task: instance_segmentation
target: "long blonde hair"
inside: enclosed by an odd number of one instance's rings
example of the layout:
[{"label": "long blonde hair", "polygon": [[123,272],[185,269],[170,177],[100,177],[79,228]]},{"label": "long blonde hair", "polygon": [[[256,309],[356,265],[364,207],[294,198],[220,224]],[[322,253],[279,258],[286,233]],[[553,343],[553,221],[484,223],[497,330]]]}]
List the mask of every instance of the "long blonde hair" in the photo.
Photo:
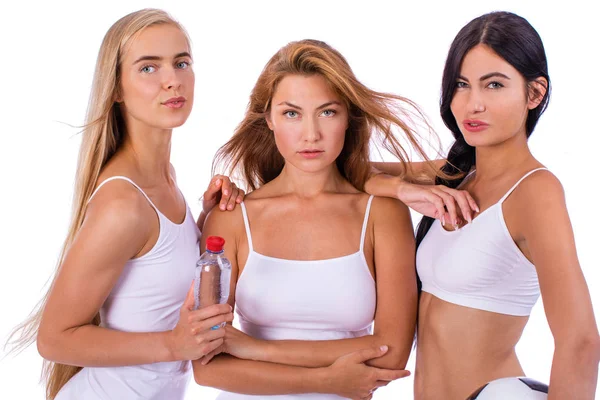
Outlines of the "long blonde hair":
[{"label": "long blonde hair", "polygon": [[[36,339],[44,308],[60,267],[69,248],[81,227],[86,212],[88,200],[97,184],[99,176],[103,168],[119,149],[126,133],[126,127],[117,100],[120,88],[120,67],[126,47],[142,30],[150,26],[168,24],[176,26],[189,38],[183,27],[165,12],[157,9],[144,9],[126,15],[113,24],[106,34],[101,45],[97,59],[94,77],[79,153],[74,192],[72,215],[69,230],[61,252],[56,272],[49,290],[40,301],[27,319],[13,330],[7,342],[7,346],[12,346],[11,351],[19,351],[33,343]],[[73,366],[50,362],[45,360],[42,372],[42,378],[46,386],[46,398],[50,400],[55,398],[60,389],[76,374],[80,371],[81,367]],[[100,325],[100,315],[98,313],[90,323]]]},{"label": "long blonde hair", "polygon": [[[416,119],[423,123],[432,134],[436,137],[421,111],[412,101],[397,95],[377,92],[368,88],[357,79],[345,58],[336,50],[324,42],[313,40],[302,40],[287,44],[272,57],[263,70],[252,91],[246,114],[229,141],[219,149],[213,162],[213,173],[221,166],[231,174],[240,173],[248,188],[253,190],[277,177],[284,167],[284,160],[277,149],[274,137],[265,120],[271,108],[271,101],[278,84],[286,75],[300,75],[309,76],[317,74],[323,76],[347,107],[349,112],[349,124],[343,149],[336,162],[340,173],[357,189],[362,190],[371,172],[369,161],[370,144],[373,134],[380,145],[396,157],[403,165],[403,170],[409,175],[408,154],[394,133],[394,129],[400,129],[406,140],[426,162],[428,158],[419,141],[417,132],[410,124]],[[429,163],[432,175],[437,175],[435,165]]]}]

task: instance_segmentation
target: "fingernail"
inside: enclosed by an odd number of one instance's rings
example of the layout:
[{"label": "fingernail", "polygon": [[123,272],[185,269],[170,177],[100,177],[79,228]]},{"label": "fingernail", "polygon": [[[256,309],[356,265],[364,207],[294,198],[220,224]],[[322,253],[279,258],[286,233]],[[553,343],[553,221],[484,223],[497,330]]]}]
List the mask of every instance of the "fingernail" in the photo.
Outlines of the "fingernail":
[{"label": "fingernail", "polygon": [[222,182],[221,179],[217,179],[215,182],[215,186],[219,186],[221,183]]},{"label": "fingernail", "polygon": [[456,224],[454,224],[453,227],[455,231],[459,229],[459,226]]},{"label": "fingernail", "polygon": [[441,219],[442,225],[445,225],[445,218],[443,215]]},{"label": "fingernail", "polygon": [[226,208],[225,205],[220,205],[220,209],[223,210],[227,209]]},{"label": "fingernail", "polygon": [[385,350],[386,352],[388,348],[387,345],[382,345],[380,348],[380,350],[385,352]]},{"label": "fingernail", "polygon": [[228,195],[229,193],[230,192],[226,189],[223,191],[224,195]]}]

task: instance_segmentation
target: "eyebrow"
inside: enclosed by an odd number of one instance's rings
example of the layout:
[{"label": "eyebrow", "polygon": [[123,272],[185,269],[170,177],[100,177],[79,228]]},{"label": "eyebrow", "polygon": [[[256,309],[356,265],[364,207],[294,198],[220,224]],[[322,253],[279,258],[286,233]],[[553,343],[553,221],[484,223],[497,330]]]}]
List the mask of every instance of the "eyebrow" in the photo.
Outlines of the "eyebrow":
[{"label": "eyebrow", "polygon": [[[145,55],[147,56],[142,56],[137,59],[133,64],[136,64],[142,61],[159,61],[163,59],[164,58],[159,56]],[[176,54],[173,58],[177,59],[175,58],[187,57],[191,58],[191,56],[189,52],[183,52]]]},{"label": "eyebrow", "polygon": [[[510,80],[511,79],[507,76],[499,72],[492,72],[480,77],[479,81],[484,81],[490,78],[494,77],[498,77]],[[468,81],[468,79],[461,75],[457,78],[465,81]]]},{"label": "eyebrow", "polygon": [[[331,101],[326,103],[325,103],[318,107],[317,106],[317,110],[322,109],[329,106],[334,105],[341,105],[341,103],[337,101]],[[299,109],[297,110],[302,110],[302,108],[289,102],[285,101],[278,104],[277,103],[278,106],[282,105],[286,105],[292,108]]]}]

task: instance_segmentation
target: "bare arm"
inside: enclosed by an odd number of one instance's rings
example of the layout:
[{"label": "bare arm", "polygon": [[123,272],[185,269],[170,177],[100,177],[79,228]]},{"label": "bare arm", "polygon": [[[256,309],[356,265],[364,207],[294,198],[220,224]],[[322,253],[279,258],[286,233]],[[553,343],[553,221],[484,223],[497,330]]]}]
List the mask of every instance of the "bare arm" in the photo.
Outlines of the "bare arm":
[{"label": "bare arm", "polygon": [[435,175],[434,170],[440,170],[447,160],[439,159],[438,160],[434,160],[429,163],[425,161],[417,162],[411,162],[407,163],[408,167],[408,171],[406,171],[401,162],[371,162],[371,166],[374,168],[375,172],[379,172],[391,176],[399,176],[404,175],[408,172],[408,176],[425,178],[419,182],[410,180],[409,183],[418,183],[433,184],[435,180]]},{"label": "bare arm", "polygon": [[537,269],[545,312],[555,341],[555,348],[552,366],[548,399],[593,399],[598,376],[598,365],[600,357],[600,341],[588,289],[578,261],[572,229],[565,202],[563,189],[559,181],[548,172],[538,172],[527,179],[516,189],[514,195],[519,196],[518,203],[521,207],[517,215],[523,223],[519,225],[526,247]]},{"label": "bare arm", "polygon": [[[66,256],[52,288],[43,313],[37,340],[38,350],[43,357],[54,362],[78,366],[110,366],[131,365],[185,359],[180,347],[179,331],[131,333],[113,330],[93,325],[92,321],[117,281],[127,261],[140,253],[150,239],[156,215],[142,195],[127,182],[112,182],[99,192],[89,205],[84,222]],[[186,345],[200,348],[202,341],[198,344],[190,340]],[[206,354],[197,350],[198,355]]]},{"label": "bare arm", "polygon": [[[367,240],[374,244],[374,262],[376,274],[377,300],[377,307],[374,320],[375,326],[373,335],[341,340],[313,341],[288,340],[282,341],[268,341],[248,340],[241,345],[255,346],[254,353],[249,349],[244,349],[253,359],[291,365],[310,367],[329,366],[342,355],[368,347],[387,345],[389,349],[385,356],[370,361],[369,365],[382,368],[397,369],[404,368],[409,356],[415,331],[417,296],[414,256],[414,238],[410,214],[407,207],[395,199],[376,198],[373,202]],[[226,347],[229,336],[226,335]]]}]

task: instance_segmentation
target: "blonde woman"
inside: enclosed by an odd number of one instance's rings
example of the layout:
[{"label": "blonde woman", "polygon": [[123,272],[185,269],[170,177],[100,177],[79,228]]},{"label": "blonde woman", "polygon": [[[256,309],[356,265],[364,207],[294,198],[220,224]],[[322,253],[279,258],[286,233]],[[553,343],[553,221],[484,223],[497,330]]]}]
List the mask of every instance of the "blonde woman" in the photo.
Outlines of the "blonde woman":
[{"label": "blonde woman", "polygon": [[[414,239],[410,215],[406,206],[396,200],[370,197],[362,191],[370,173],[368,158],[372,136],[380,140],[401,160],[406,159],[404,150],[392,132],[396,128],[422,154],[413,132],[399,116],[413,105],[401,97],[372,91],[360,83],[341,54],[321,41],[305,40],[291,43],[279,50],[265,67],[252,92],[247,113],[231,140],[221,148],[217,158],[233,169],[238,168],[246,184],[253,190],[239,209],[230,213],[212,212],[207,219],[204,233],[222,235],[229,244],[225,251],[233,266],[230,304],[236,307],[242,331],[227,325],[224,347],[193,363],[196,383],[223,389],[220,400],[246,399],[274,395],[273,399],[369,399],[376,388],[409,374],[404,369],[411,350],[415,330],[417,295],[414,259]],[[228,353],[211,357],[220,350]]]},{"label": "blonde woman", "polygon": [[[40,312],[21,326],[19,345],[23,346],[37,338],[38,351],[46,359],[45,372],[48,399],[183,399],[191,368],[188,360],[196,359],[217,348],[223,341],[224,330],[209,330],[215,324],[232,320],[231,306],[218,305],[190,312],[193,301],[188,290],[191,286],[195,263],[199,255],[199,227],[203,224],[205,212],[195,222],[175,180],[175,173],[169,161],[172,129],[183,124],[190,114],[194,96],[194,74],[189,40],[183,28],[165,13],[158,10],[142,10],[123,17],[110,28],[100,48],[89,108],[80,151],[74,202],[74,214],[57,273]],[[220,202],[221,209],[233,208],[244,196],[226,177],[216,176],[205,193],[203,207],[206,212]]]}]

